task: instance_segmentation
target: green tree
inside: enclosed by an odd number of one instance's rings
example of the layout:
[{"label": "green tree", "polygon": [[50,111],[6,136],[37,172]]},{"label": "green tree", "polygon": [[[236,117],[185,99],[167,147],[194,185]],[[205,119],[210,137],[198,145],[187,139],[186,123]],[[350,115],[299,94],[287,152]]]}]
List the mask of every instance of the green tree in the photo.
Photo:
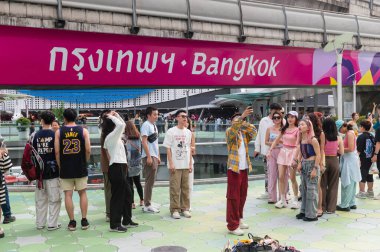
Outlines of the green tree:
[{"label": "green tree", "polygon": [[65,103],[61,102],[59,107],[55,108],[52,109],[52,111],[54,114],[56,118],[59,122],[63,122],[63,116],[64,108],[64,104]]}]

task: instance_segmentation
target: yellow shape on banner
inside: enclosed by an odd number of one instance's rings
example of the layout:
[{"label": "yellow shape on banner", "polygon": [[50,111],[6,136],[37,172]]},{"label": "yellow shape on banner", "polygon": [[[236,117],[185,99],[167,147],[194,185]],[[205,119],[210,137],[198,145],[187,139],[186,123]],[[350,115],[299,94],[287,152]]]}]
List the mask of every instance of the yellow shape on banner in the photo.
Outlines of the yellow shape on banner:
[{"label": "yellow shape on banner", "polygon": [[370,70],[366,72],[357,84],[358,85],[374,85],[373,81],[373,77],[371,72]]},{"label": "yellow shape on banner", "polygon": [[337,81],[332,77],[330,77],[330,84],[333,86],[337,85]]}]

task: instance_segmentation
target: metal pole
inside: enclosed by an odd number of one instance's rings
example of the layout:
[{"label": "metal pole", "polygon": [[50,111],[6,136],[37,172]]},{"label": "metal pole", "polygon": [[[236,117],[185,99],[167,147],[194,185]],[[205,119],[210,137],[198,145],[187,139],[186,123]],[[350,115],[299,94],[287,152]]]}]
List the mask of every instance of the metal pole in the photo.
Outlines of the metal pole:
[{"label": "metal pole", "polygon": [[339,50],[337,56],[337,109],[338,115],[337,115],[339,120],[343,120],[343,111],[342,86],[342,66],[343,50]]},{"label": "metal pole", "polygon": [[188,105],[189,101],[189,89],[186,89],[186,112],[188,115],[188,107],[189,103]]},{"label": "metal pole", "polygon": [[353,112],[356,112],[356,79],[354,79],[353,84]]}]

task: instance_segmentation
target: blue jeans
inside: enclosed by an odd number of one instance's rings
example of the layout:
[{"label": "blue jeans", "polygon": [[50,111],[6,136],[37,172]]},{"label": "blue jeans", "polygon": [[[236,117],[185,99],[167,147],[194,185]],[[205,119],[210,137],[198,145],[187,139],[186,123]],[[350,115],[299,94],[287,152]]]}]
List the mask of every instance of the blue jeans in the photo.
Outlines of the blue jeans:
[{"label": "blue jeans", "polygon": [[5,185],[5,190],[6,204],[1,205],[1,208],[3,212],[3,216],[6,217],[12,216],[11,215],[11,209],[9,199],[9,195],[7,185]]}]

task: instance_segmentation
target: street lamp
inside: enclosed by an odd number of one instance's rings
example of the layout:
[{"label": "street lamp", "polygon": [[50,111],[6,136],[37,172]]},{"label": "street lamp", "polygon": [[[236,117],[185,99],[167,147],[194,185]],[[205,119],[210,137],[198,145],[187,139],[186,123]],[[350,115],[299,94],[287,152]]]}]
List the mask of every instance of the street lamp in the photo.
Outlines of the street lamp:
[{"label": "street lamp", "polygon": [[336,55],[337,69],[337,115],[339,120],[343,120],[343,111],[342,78],[342,62],[345,43],[351,42],[352,41],[353,33],[346,33],[336,37],[335,39],[331,41],[324,47],[324,51],[326,52],[330,52],[335,51]]},{"label": "street lamp", "polygon": [[347,77],[347,79],[352,78],[350,77],[354,76],[353,85],[353,113],[356,112],[356,84],[357,86],[356,79],[356,75],[357,73],[361,73],[360,69],[359,71],[358,71]]}]

